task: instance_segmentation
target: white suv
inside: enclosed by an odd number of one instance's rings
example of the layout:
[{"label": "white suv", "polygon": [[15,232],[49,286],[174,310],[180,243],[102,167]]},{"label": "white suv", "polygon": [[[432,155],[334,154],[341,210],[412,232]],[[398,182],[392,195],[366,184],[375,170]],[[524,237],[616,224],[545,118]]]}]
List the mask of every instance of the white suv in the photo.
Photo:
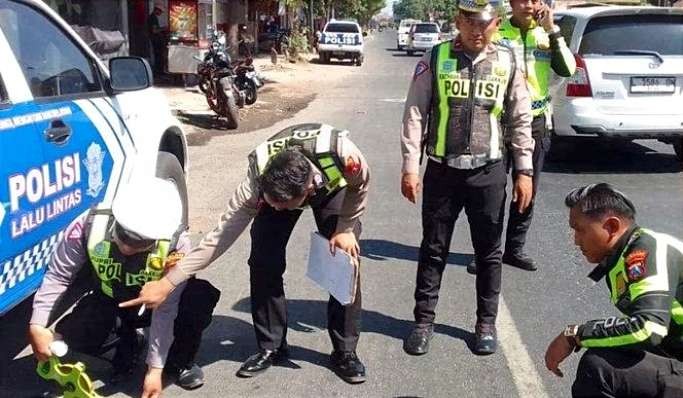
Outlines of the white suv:
[{"label": "white suv", "polygon": [[420,22],[419,20],[409,19],[401,20],[397,32],[397,50],[403,51],[408,42],[408,38],[410,30],[412,25]]},{"label": "white suv", "polygon": [[319,40],[318,46],[319,58],[322,63],[329,63],[332,57],[339,60],[346,59],[351,59],[357,66],[361,66],[364,60],[364,42],[363,38],[365,35],[356,21],[342,21],[332,20],[326,24]]},{"label": "white suv", "polygon": [[106,67],[75,32],[41,0],[0,0],[0,154],[0,316],[35,291],[40,284],[51,254],[71,221],[94,206],[108,207],[120,186],[133,179],[156,175],[175,182],[184,200],[184,222],[187,223],[187,196],[184,170],[187,164],[186,140],[179,123],[171,114],[163,93],[151,88],[152,76],[149,65],[141,58],[132,57],[112,58]]},{"label": "white suv", "polygon": [[576,54],[577,70],[572,78],[555,81],[552,91],[554,139],[586,137],[599,137],[607,139],[654,139],[673,144],[679,159],[683,160],[681,144],[683,137],[683,9],[642,7],[601,6],[565,10],[556,12],[556,21],[571,50]]},{"label": "white suv", "polygon": [[406,47],[407,54],[412,55],[417,51],[425,52],[440,42],[440,29],[436,23],[426,22],[420,23],[413,24],[410,30]]}]

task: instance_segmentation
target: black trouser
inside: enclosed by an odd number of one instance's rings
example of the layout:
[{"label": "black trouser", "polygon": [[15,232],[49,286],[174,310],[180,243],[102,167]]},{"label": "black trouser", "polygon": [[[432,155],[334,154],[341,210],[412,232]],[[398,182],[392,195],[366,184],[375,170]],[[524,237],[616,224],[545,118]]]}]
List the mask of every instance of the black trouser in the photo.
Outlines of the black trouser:
[{"label": "black trouser", "polygon": [[500,161],[472,170],[455,169],[430,160],[424,178],[424,193],[422,211],[423,237],[420,251],[415,294],[416,305],[414,309],[415,320],[418,325],[427,325],[434,322],[435,313],[442,276],[448,255],[455,223],[463,207],[468,218],[477,267],[476,282],[477,308],[477,323],[494,324],[496,319],[501,282],[501,238],[506,194],[505,189],[507,177],[504,162]]},{"label": "black trouser", "polygon": [[616,349],[589,349],[580,360],[577,372],[577,377],[572,387],[572,397],[657,397],[664,398],[683,397],[683,362],[640,350]]},{"label": "black trouser", "polygon": [[[532,134],[535,141],[535,145],[533,155],[533,194],[531,203],[523,213],[518,212],[518,202],[510,202],[505,244],[505,253],[518,253],[522,251],[526,241],[526,236],[531,224],[536,193],[537,193],[540,181],[541,174],[544,164],[545,157],[550,148],[550,135],[547,133],[546,118],[543,114],[534,118],[532,124]],[[510,163],[514,165],[513,157],[509,155]],[[513,165],[513,178],[515,178],[514,167]]]},{"label": "black trouser", "polygon": [[[249,260],[251,292],[251,307],[258,348],[266,350],[275,350],[286,343],[287,323],[286,299],[283,287],[283,277],[286,267],[286,246],[292,231],[302,212],[300,209],[278,211],[267,205],[260,209],[251,227],[252,248]],[[359,280],[354,303],[344,306],[330,295],[327,308],[328,330],[335,351],[355,351],[360,334],[361,292]],[[338,216],[344,196],[343,190],[325,205],[313,209],[315,219],[319,232],[329,240],[336,230]],[[357,240],[360,234],[360,224],[355,232]]]},{"label": "black trouser", "polygon": [[[70,348],[75,351],[97,356],[110,334],[116,326],[117,317],[121,322],[121,327],[117,329],[119,341],[114,359],[114,367],[131,367],[129,362],[135,357],[136,337],[135,329],[149,326],[151,319],[151,310],[141,316],[137,316],[138,308],[119,308],[117,301],[96,290],[83,297],[77,304],[73,311],[57,324],[56,329]],[[210,325],[213,310],[220,296],[220,292],[207,281],[192,278],[188,281],[180,299],[178,312],[174,325],[174,341],[169,351],[165,367],[185,368],[192,364],[199,347],[203,330]]]}]

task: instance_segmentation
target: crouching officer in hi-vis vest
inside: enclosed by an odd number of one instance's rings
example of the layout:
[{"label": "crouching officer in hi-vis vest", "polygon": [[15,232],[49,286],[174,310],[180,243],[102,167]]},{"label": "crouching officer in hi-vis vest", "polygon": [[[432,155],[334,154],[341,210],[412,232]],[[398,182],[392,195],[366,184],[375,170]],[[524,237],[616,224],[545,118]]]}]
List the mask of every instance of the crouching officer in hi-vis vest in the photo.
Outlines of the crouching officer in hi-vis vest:
[{"label": "crouching officer in hi-vis vest", "polygon": [[[145,377],[142,397],[159,397],[162,389],[162,371],[175,380],[176,384],[187,389],[197,388],[204,384],[202,371],[194,362],[203,331],[211,321],[213,309],[221,293],[207,282],[194,279],[180,285],[164,304],[153,311],[139,307],[123,309],[117,307],[119,303],[136,297],[146,281],[159,279],[183,256],[191,250],[189,238],[182,225],[182,203],[176,187],[170,182],[155,177],[124,185],[118,191],[110,209],[94,208],[72,222],[54,252],[41,286],[35,296],[29,331],[29,337],[36,359],[43,361],[51,356],[49,345],[55,338],[64,340],[72,350],[94,355],[100,354],[112,331],[116,331],[119,339],[113,361],[113,383],[129,377],[135,369],[142,348],[135,329],[150,326],[147,356],[147,373]],[[79,301],[73,311],[57,323],[54,333],[47,328],[57,303],[84,265],[90,267],[94,288]]]},{"label": "crouching officer in hi-vis vest", "polygon": [[624,316],[593,320],[580,325],[570,325],[548,346],[545,358],[547,368],[558,376],[563,376],[558,367],[562,361],[574,351],[587,348],[580,361],[572,391],[573,397],[683,397],[683,242],[668,235],[639,227],[635,221],[636,209],[629,199],[605,182],[586,186],[570,192],[564,201],[569,210],[569,224],[574,232],[574,241],[589,263],[598,264],[588,276],[596,282],[605,277],[612,302]]},{"label": "crouching officer in hi-vis vest", "polygon": [[[423,238],[420,250],[415,293],[415,327],[404,343],[404,350],[413,355],[426,354],[431,339],[440,285],[456,220],[463,208],[468,216],[475,256],[479,269],[476,279],[477,313],[475,354],[491,354],[498,348],[495,327],[501,283],[501,240],[507,177],[504,156],[503,126],[508,129],[511,140],[511,155],[518,171],[512,197],[521,212],[530,204],[532,190],[532,156],[534,144],[531,134],[531,105],[523,74],[517,70],[514,56],[509,48],[491,42],[501,21],[500,4],[483,0],[460,0],[456,22],[459,33],[454,41],[439,44],[426,53],[417,65],[405,105],[401,138],[403,158],[401,189],[404,196],[414,204],[420,189],[419,170],[423,133],[428,161],[424,177],[424,197],[422,205]],[[504,111],[507,125],[500,123]]]},{"label": "crouching officer in hi-vis vest", "polygon": [[[250,165],[247,176],[234,193],[216,229],[205,236],[200,244],[160,281],[148,283],[143,289],[139,299],[131,301],[132,305],[143,303],[153,307],[162,302],[174,287],[192,275],[208,266],[228,249],[253,219],[251,230],[252,245],[249,259],[252,315],[259,352],[247,359],[236,374],[241,377],[252,377],[266,371],[272,364],[285,358],[288,354],[286,301],[283,286],[283,276],[286,266],[286,246],[292,231],[304,208],[311,207],[320,233],[330,240],[330,250],[342,249],[357,259],[359,254],[358,239],[361,227],[360,217],[364,213],[369,181],[369,168],[362,154],[348,137],[348,132],[323,124],[300,124],[283,130],[258,147],[249,157]],[[330,295],[328,306],[328,329],[333,345],[331,364],[336,374],[348,383],[360,383],[365,381],[365,368],[355,353],[360,332],[361,290],[359,284],[354,302],[345,307]]]}]

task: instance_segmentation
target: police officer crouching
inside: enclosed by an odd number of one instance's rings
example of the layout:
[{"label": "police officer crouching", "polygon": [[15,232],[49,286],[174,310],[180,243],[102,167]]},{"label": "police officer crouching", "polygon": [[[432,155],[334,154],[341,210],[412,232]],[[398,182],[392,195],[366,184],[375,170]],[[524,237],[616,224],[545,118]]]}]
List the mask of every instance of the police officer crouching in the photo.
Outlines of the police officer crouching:
[{"label": "police officer crouching", "polygon": [[441,281],[456,220],[463,208],[468,217],[477,266],[476,289],[477,303],[474,352],[478,354],[492,354],[497,350],[496,321],[501,283],[501,242],[507,178],[504,156],[502,113],[506,113],[507,128],[511,139],[511,155],[518,171],[513,192],[513,200],[522,212],[529,205],[532,189],[532,156],[534,145],[531,135],[531,105],[523,74],[517,70],[514,56],[510,49],[491,42],[501,20],[500,3],[478,0],[463,0],[458,2],[456,22],[459,33],[454,41],[441,43],[426,53],[417,65],[405,105],[402,133],[403,165],[401,187],[403,195],[414,204],[420,189],[419,172],[423,131],[426,131],[426,154],[429,158],[424,177],[424,198],[422,206],[423,235],[418,264],[414,313],[416,327],[404,342],[405,352],[415,355],[425,354],[429,349]]},{"label": "police officer crouching", "polygon": [[[160,279],[175,262],[190,250],[190,242],[182,222],[182,205],[179,193],[171,182],[156,177],[121,186],[110,209],[95,208],[80,216],[70,224],[52,256],[41,286],[35,296],[29,330],[29,338],[36,358],[42,362],[52,355],[48,346],[55,338],[63,340],[73,350],[93,355],[99,355],[111,332],[115,330],[119,337],[113,362],[113,382],[120,381],[133,373],[142,347],[135,329],[150,326],[147,360],[148,367],[143,386],[143,397],[156,397],[162,391],[162,369],[180,386],[187,389],[199,388],[204,383],[202,371],[194,362],[203,331],[211,321],[213,309],[221,293],[206,281],[194,279],[180,285],[163,305],[153,311],[147,310],[141,313],[140,307],[121,309],[118,303],[135,298],[146,281]],[[79,301],[71,313],[58,322],[54,333],[47,328],[50,319],[57,315],[52,313],[61,296],[69,287],[83,266],[91,268],[92,290]]]},{"label": "police officer crouching", "polygon": [[[330,250],[342,249],[358,260],[359,253],[358,238],[361,231],[360,219],[365,210],[369,183],[369,168],[362,153],[348,137],[348,131],[337,129],[327,124],[312,123],[291,126],[281,131],[257,147],[249,157],[249,168],[246,177],[232,196],[217,228],[205,236],[199,245],[160,281],[146,284],[138,298],[125,305],[146,304],[153,307],[164,301],[174,286],[203,269],[228,250],[253,219],[251,230],[250,278],[251,306],[256,338],[259,351],[247,359],[237,372],[239,377],[252,377],[263,373],[274,364],[286,358],[289,352],[286,336],[287,328],[287,313],[283,277],[286,267],[286,247],[291,234],[304,208],[311,207],[319,233],[330,240]],[[353,303],[344,306],[331,295],[327,307],[327,325],[333,348],[330,358],[331,367],[338,376],[348,383],[363,383],[366,379],[365,367],[355,352],[360,335],[361,289],[358,285]]]},{"label": "police officer crouching", "polygon": [[569,224],[574,232],[574,240],[589,263],[598,264],[588,276],[596,282],[604,277],[613,303],[625,316],[593,320],[580,325],[570,325],[550,343],[545,356],[546,367],[558,376],[563,376],[558,366],[568,356],[581,348],[588,348],[580,360],[572,392],[573,397],[683,397],[683,242],[671,236],[638,226],[635,221],[636,208],[628,198],[607,183],[588,185],[570,192],[564,201],[569,210]]}]

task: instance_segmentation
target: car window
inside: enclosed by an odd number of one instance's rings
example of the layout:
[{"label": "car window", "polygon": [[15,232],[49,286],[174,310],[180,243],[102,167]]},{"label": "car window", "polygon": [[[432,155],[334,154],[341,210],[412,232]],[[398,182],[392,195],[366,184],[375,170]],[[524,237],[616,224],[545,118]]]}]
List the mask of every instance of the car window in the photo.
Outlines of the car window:
[{"label": "car window", "polygon": [[662,55],[683,55],[683,15],[625,15],[621,16],[598,17],[589,21],[583,34],[579,50],[580,54],[612,55],[616,52],[631,51],[656,51]]},{"label": "car window", "polygon": [[414,32],[417,33],[438,33],[439,31],[437,26],[433,24],[416,24]]},{"label": "car window", "polygon": [[577,23],[577,18],[570,16],[565,15],[559,17],[555,19],[555,24],[560,27],[560,32],[566,42],[568,46],[571,46],[571,42],[576,23]]},{"label": "car window", "polygon": [[101,91],[101,85],[93,63],[65,33],[58,28],[56,24],[38,11],[28,6],[5,0],[0,0],[0,27],[7,38],[17,60],[20,65],[29,84],[32,94],[37,98],[46,98],[67,95],[71,95]]},{"label": "car window", "polygon": [[327,27],[326,32],[345,33],[359,33],[358,27],[354,24],[329,23]]}]

